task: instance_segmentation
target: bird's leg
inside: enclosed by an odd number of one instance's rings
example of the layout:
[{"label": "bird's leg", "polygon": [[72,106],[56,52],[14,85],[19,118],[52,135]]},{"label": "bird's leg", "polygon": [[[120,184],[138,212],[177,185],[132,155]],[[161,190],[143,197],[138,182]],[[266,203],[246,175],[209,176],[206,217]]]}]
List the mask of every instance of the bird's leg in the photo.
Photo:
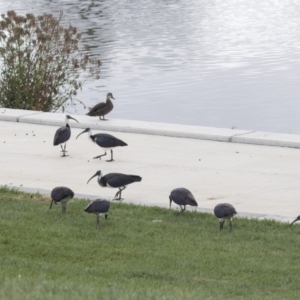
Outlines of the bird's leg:
[{"label": "bird's leg", "polygon": [[109,218],[108,217],[108,214],[105,214],[105,219]]},{"label": "bird's leg", "polygon": [[181,213],[182,211],[182,207],[183,206],[179,205],[180,209],[181,210],[177,212],[176,210],[175,214],[177,215]]},{"label": "bird's leg", "polygon": [[119,200],[123,200],[123,198],[121,198],[121,194],[124,189],[125,191],[126,186],[123,186],[123,189],[120,188]]},{"label": "bird's leg", "polygon": [[96,224],[97,228],[100,228],[100,223],[99,218],[100,220],[100,215],[97,215],[96,220],[97,226]]},{"label": "bird's leg", "polygon": [[62,144],[61,146],[63,154],[61,157],[65,157],[68,156],[64,153],[67,152],[66,149],[66,142],[63,148]]},{"label": "bird's leg", "polygon": [[96,159],[100,158],[100,161],[102,156],[106,156],[107,155],[106,151],[103,155],[100,155],[93,158]]},{"label": "bird's leg", "polygon": [[62,207],[62,215],[64,215],[66,211],[66,203],[61,202],[63,203],[61,203]]},{"label": "bird's leg", "polygon": [[108,162],[114,161],[113,156],[113,150],[111,148],[110,152],[111,150],[111,159],[109,160],[105,160]]},{"label": "bird's leg", "polygon": [[116,197],[119,195],[120,191],[118,191],[115,195],[113,200],[116,200]]},{"label": "bird's leg", "polygon": [[223,220],[221,221],[220,222],[220,231],[222,229],[225,221]]},{"label": "bird's leg", "polygon": [[186,205],[183,205],[183,210],[181,207],[181,212],[183,213],[186,209]]},{"label": "bird's leg", "polygon": [[[123,187],[124,188],[120,187],[118,192],[116,194],[114,200],[123,200],[123,198],[121,198],[121,195],[122,191],[127,187],[123,186]],[[119,195],[118,199],[117,197],[116,199],[117,195]]]},{"label": "bird's leg", "polygon": [[231,217],[229,221],[230,223],[230,231],[232,228],[232,219]]}]

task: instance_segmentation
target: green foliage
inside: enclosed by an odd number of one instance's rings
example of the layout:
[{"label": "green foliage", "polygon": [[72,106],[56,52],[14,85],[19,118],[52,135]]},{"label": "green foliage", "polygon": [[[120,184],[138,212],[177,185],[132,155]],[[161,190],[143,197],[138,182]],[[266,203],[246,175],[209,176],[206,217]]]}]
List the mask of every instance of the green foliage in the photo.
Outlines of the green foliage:
[{"label": "green foliage", "polygon": [[81,35],[78,33],[76,28],[70,25],[66,28],[61,25],[62,12],[57,19],[50,14],[45,14],[37,16],[30,14],[24,16],[18,15],[13,11],[8,11],[6,15],[2,14],[0,24],[0,107],[45,111],[55,111],[60,108],[64,109],[68,104],[75,105],[73,97],[77,92],[89,78],[99,79],[100,65],[100,60],[90,58],[88,45],[80,49],[79,44]]},{"label": "green foliage", "polygon": [[293,227],[273,221],[261,221],[236,218],[231,232],[227,223],[220,233],[218,222],[213,215],[193,212],[177,213],[171,210],[155,207],[146,207],[112,202],[108,220],[100,217],[100,230],[96,229],[96,217],[83,211],[88,201],[74,199],[68,203],[66,215],[62,217],[60,205],[56,205],[49,211],[50,198],[41,195],[21,193],[1,188],[0,196],[0,299],[112,299],[271,299],[298,299],[300,280],[297,263],[300,257],[299,244],[299,224]]}]

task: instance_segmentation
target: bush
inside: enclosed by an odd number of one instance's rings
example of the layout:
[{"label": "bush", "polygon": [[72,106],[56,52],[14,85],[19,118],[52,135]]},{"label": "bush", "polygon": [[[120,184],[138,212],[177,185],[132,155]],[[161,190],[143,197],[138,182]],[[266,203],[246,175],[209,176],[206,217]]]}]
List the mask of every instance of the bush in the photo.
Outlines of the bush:
[{"label": "bush", "polygon": [[79,48],[80,35],[75,27],[71,26],[64,27],[61,25],[62,15],[62,11],[57,19],[50,14],[46,14],[35,16],[32,14],[26,14],[26,16],[17,15],[15,11],[8,11],[6,15],[2,13],[0,24],[0,107],[45,111],[57,111],[60,107],[63,111],[67,105],[75,105],[73,97],[77,92],[89,78],[93,78],[98,79],[100,71],[100,60],[90,58],[89,48],[87,45]]}]

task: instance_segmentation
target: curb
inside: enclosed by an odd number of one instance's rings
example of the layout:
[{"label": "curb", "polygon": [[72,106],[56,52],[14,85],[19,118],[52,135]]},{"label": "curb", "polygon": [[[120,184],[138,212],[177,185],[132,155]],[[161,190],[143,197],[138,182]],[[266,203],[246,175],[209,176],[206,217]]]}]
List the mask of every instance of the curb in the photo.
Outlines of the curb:
[{"label": "curb", "polygon": [[[109,122],[100,121],[98,117],[91,117],[84,115],[76,115],[74,116],[80,123],[72,122],[71,126],[75,128],[90,128],[96,130],[112,131],[153,135],[174,137],[187,138],[226,142],[250,144],[256,145],[272,146],[294,148],[300,148],[300,135],[287,134],[283,134],[245,130],[241,130],[221,128],[207,127],[162,123],[146,122],[130,120],[114,119],[110,119]],[[65,114],[55,113],[47,113],[36,111],[0,108],[0,121],[4,121],[36,124],[56,126],[62,126],[65,121]]]}]

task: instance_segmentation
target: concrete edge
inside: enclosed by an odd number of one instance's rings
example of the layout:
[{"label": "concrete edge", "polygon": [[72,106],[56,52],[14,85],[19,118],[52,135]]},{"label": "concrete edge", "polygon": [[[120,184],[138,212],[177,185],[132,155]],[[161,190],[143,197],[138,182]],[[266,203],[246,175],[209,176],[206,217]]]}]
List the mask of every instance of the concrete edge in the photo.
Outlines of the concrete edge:
[{"label": "concrete edge", "polygon": [[[263,214],[257,213],[238,212],[237,218],[243,218],[261,220],[271,220],[284,223],[290,223],[293,219],[289,217],[278,215]],[[51,191],[46,189],[40,188],[35,188],[20,186],[16,186],[0,185],[0,187],[5,187],[13,190],[13,189],[24,192],[29,193],[38,193],[43,195],[50,196]],[[127,204],[131,204],[144,206],[148,206],[165,208],[169,208],[169,202],[164,205],[160,203],[142,203],[141,201],[131,200],[126,200],[126,202],[121,202]],[[74,198],[81,199],[86,199],[91,200],[102,197],[98,195],[94,195],[86,194],[76,193]],[[187,207],[187,210],[200,212],[205,213],[213,214],[213,209],[211,209],[200,207],[194,208],[196,207]],[[107,200],[112,201],[112,199],[105,197]],[[172,210],[176,210],[179,208],[172,208]]]},{"label": "concrete edge", "polygon": [[[72,122],[71,127],[83,129],[89,127],[95,130],[100,130],[120,132],[144,134],[185,138],[189,138],[216,141],[250,144],[255,145],[273,146],[293,148],[300,148],[300,135],[284,134],[265,132],[219,128],[172,124],[166,123],[159,123],[117,119],[112,119],[108,122],[100,121],[98,117],[91,117],[83,115],[76,115],[75,118],[81,123]],[[0,108],[0,121],[6,121],[56,126],[63,126],[66,114],[51,113],[47,113],[36,111],[17,110],[11,109]]]}]

